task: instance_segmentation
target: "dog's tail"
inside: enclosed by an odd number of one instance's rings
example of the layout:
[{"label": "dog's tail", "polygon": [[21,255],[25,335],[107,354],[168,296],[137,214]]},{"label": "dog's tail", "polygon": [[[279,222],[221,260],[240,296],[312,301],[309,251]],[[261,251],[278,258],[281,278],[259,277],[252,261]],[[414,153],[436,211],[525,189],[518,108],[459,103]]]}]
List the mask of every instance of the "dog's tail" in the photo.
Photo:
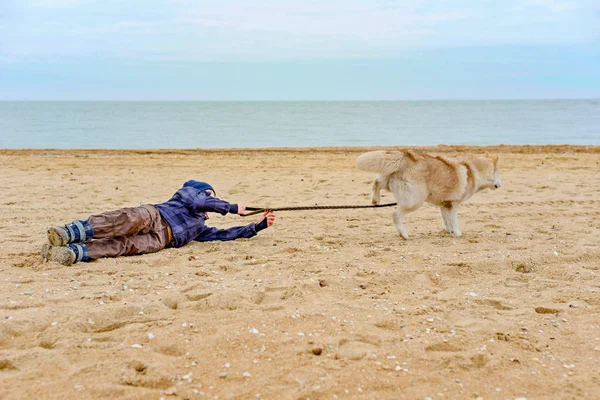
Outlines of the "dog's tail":
[{"label": "dog's tail", "polygon": [[406,164],[406,155],[404,152],[396,151],[373,151],[365,153],[358,156],[356,163],[357,168],[363,171],[379,173],[384,175],[393,173],[403,168]]}]

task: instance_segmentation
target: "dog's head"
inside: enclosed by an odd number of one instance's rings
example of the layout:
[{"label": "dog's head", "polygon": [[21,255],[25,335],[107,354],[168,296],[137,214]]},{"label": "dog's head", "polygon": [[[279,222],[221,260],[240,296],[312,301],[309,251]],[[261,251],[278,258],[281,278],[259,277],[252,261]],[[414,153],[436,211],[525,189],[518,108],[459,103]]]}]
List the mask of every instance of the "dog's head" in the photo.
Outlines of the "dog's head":
[{"label": "dog's head", "polygon": [[479,169],[482,175],[484,181],[483,188],[489,188],[494,190],[500,188],[502,184],[499,174],[498,162],[499,158],[496,154],[493,158],[486,152],[485,163]]},{"label": "dog's head", "polygon": [[469,162],[475,167],[477,176],[475,178],[477,188],[476,192],[484,189],[490,189],[494,190],[500,188],[502,184],[499,174],[498,161],[498,156],[491,157],[487,152],[485,157],[477,156],[472,156],[468,157]]}]

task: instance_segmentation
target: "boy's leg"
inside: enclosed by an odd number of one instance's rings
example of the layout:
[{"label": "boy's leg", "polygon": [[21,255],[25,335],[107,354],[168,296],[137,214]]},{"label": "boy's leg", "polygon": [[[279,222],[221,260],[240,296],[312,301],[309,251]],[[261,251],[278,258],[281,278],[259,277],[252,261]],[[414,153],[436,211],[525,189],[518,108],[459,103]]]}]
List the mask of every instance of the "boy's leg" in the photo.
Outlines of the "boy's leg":
[{"label": "boy's leg", "polygon": [[63,226],[52,227],[48,231],[48,239],[51,244],[55,246],[61,246],[71,243],[82,243],[90,240],[93,238],[102,238],[143,234],[149,233],[152,229],[152,227],[163,219],[157,209],[151,205],[144,205],[134,208],[125,208],[96,215],[91,216],[86,220],[77,220]]},{"label": "boy's leg", "polygon": [[81,261],[85,262],[104,257],[112,257],[150,253],[156,252],[169,246],[170,236],[167,223],[161,219],[158,223],[153,226],[153,231],[147,234],[124,236],[113,238],[94,239],[85,243],[71,243],[66,246],[54,246],[47,243],[42,246],[42,257],[46,260],[54,261],[64,265],[70,265]]},{"label": "boy's leg", "polygon": [[144,235],[150,233],[161,222],[162,218],[158,210],[153,205],[145,204],[138,207],[121,209],[107,212],[97,215],[90,216],[87,221],[89,222],[93,230],[93,239],[121,237],[119,236]]},{"label": "boy's leg", "polygon": [[[171,235],[168,224],[162,217],[156,208],[150,205],[143,205],[139,207],[122,209],[92,216],[84,222],[93,227],[92,236],[97,239],[89,240],[84,243],[72,243],[68,242],[55,244],[50,239],[50,244],[45,244],[42,248],[42,257],[46,260],[56,261],[64,265],[69,265],[81,261],[89,261],[103,257],[114,257],[122,255],[131,255],[156,252],[170,245]],[[113,238],[115,234],[120,236]]]},{"label": "boy's leg", "polygon": [[87,251],[87,261],[89,261],[104,257],[113,257],[153,253],[163,249],[167,247],[169,243],[169,236],[166,228],[160,232],[153,232],[146,234],[99,239],[95,239],[84,244]]},{"label": "boy's leg", "polygon": [[[110,223],[113,219],[115,226],[122,230],[115,229],[111,232],[121,232],[128,230],[127,232],[138,232],[131,234],[95,239],[84,244],[88,259],[83,261],[93,260],[98,258],[151,253],[164,249],[170,245],[171,236],[168,224],[154,206],[145,205],[132,209],[123,209],[123,213],[112,216],[100,215],[89,219],[95,229],[97,222],[102,235],[111,233]],[[94,238],[98,237],[94,231]],[[136,221],[135,215],[139,216]]]}]

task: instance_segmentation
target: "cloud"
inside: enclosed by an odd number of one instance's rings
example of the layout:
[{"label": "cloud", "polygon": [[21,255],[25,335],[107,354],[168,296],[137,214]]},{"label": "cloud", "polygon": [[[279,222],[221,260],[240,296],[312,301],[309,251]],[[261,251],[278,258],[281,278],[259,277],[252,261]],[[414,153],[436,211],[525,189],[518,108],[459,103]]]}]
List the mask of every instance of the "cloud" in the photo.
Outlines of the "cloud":
[{"label": "cloud", "polygon": [[326,13],[286,12],[247,10],[231,12],[225,15],[212,13],[199,13],[195,16],[175,19],[174,23],[187,25],[191,27],[196,26],[223,28],[236,31],[251,32],[282,32],[295,35],[312,35],[335,36],[362,39],[372,39],[412,35],[429,34],[433,32],[432,28],[444,22],[457,21],[469,18],[466,13],[456,11],[421,15],[406,13],[401,10],[372,10],[366,9],[361,11],[341,12],[334,14]]},{"label": "cloud", "polygon": [[102,0],[31,0],[24,2],[13,0],[9,11],[0,21],[0,48],[5,59],[40,59],[90,57],[208,61],[242,60],[247,61],[329,58],[394,57],[407,50],[468,46],[589,43],[598,37],[597,5],[592,0],[509,0],[503,1],[481,0],[444,2],[420,0],[398,2],[389,0],[299,0],[293,1],[265,0],[223,0],[219,1],[173,0],[169,2],[153,0]]},{"label": "cloud", "polygon": [[31,0],[26,2],[30,8],[41,8],[52,9],[61,8],[72,7],[76,6],[80,4],[80,0]]},{"label": "cloud", "polygon": [[544,8],[549,11],[553,13],[562,13],[573,10],[577,9],[579,6],[576,1],[550,0],[525,0],[524,3],[527,6],[536,6]]}]

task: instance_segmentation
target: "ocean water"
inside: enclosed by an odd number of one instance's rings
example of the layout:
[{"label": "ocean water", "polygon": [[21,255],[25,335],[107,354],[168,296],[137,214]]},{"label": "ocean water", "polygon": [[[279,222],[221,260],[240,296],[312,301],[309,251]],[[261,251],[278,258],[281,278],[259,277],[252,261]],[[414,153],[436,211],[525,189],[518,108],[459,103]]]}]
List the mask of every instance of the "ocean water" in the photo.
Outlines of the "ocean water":
[{"label": "ocean water", "polygon": [[293,102],[5,102],[0,102],[0,148],[74,148],[145,149],[168,148],[250,148],[273,147],[466,144],[473,145],[512,144],[581,144],[600,145],[600,100],[496,100],[492,101],[449,101]]}]

